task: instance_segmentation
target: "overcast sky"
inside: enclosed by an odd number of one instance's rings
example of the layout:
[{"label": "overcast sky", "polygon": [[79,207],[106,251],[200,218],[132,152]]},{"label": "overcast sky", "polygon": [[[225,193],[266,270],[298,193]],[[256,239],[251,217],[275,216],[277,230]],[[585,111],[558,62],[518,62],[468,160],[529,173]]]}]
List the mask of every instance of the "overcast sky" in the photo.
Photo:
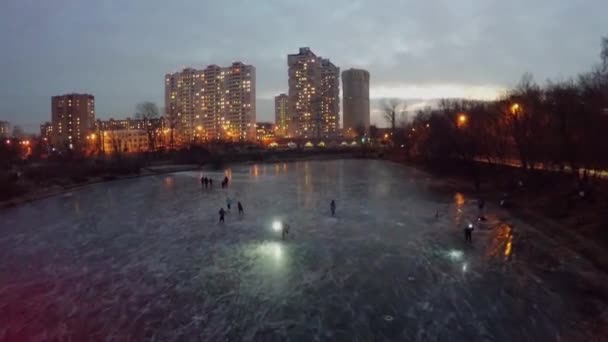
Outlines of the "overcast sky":
[{"label": "overcast sky", "polygon": [[365,68],[371,72],[371,96],[375,98],[388,97],[417,98],[462,97],[491,98],[499,91],[516,83],[524,72],[532,72],[537,80],[564,79],[586,70],[599,61],[600,36],[608,34],[608,0],[394,0],[359,1],[355,0],[48,0],[0,0],[0,120],[8,120],[33,131],[41,121],[50,120],[50,96],[71,92],[87,92],[95,95],[97,116],[102,118],[132,115],[136,102],[150,100],[164,107],[164,74],[188,66],[203,68],[209,64],[227,65],[236,59],[257,67],[258,121],[273,119],[272,96],[287,90],[286,54],[297,52],[300,46],[309,46],[317,54],[330,59],[343,70],[353,67]]}]

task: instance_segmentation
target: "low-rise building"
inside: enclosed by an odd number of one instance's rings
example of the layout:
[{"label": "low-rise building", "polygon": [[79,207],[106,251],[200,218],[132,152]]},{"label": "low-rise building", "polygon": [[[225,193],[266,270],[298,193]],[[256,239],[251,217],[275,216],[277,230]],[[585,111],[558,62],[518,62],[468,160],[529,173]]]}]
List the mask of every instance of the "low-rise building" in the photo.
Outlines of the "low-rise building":
[{"label": "low-rise building", "polygon": [[[134,153],[144,152],[148,151],[149,144],[148,135],[145,130],[133,129],[120,129],[116,130],[109,130],[101,132],[98,136],[94,134],[89,137],[92,145],[98,144],[103,148],[103,152],[109,154]],[[97,139],[101,139],[98,142]]]},{"label": "low-rise building", "polygon": [[258,142],[262,142],[267,141],[274,138],[275,136],[275,128],[274,124],[267,122],[260,122],[256,124],[256,139]]}]

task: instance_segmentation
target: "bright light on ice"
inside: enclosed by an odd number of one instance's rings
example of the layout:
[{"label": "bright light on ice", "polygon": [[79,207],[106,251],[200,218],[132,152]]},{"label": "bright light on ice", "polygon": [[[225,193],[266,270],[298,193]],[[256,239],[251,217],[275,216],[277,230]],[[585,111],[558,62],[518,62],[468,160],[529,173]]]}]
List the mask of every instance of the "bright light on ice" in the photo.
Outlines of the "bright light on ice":
[{"label": "bright light on ice", "polygon": [[454,261],[458,261],[462,259],[464,254],[462,251],[458,250],[450,250],[448,253],[448,257]]},{"label": "bright light on ice", "polygon": [[468,263],[464,263],[462,267],[462,271],[465,272],[466,272],[468,267],[467,264]]},{"label": "bright light on ice", "polygon": [[274,221],[272,225],[273,230],[277,231],[277,232],[281,230],[282,226],[282,225],[280,221]]}]

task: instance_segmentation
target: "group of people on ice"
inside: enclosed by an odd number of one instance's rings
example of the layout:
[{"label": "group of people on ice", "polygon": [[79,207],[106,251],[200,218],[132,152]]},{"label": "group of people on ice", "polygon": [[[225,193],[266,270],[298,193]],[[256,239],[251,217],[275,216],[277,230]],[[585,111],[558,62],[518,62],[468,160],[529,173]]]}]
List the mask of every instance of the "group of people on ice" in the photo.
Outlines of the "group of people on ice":
[{"label": "group of people on ice", "polygon": [[[219,222],[224,224],[225,220],[225,215],[231,210],[232,204],[232,199],[228,196],[226,199],[226,203],[227,211],[226,209],[225,211],[223,207],[220,208],[219,213]],[[242,203],[239,201],[237,201],[237,207],[239,216],[240,216],[244,215],[244,209]]]},{"label": "group of people on ice", "polygon": [[[226,198],[226,210],[222,207],[218,210],[219,218],[219,223],[225,223],[225,218],[227,214],[231,211],[233,201],[228,195]],[[282,238],[284,239],[289,234],[290,226],[286,223],[282,223],[281,228]],[[330,211],[332,216],[335,216],[336,212],[336,204],[335,200],[331,200],[330,205]],[[244,208],[241,202],[237,200],[237,206],[239,217],[244,215]],[[201,178],[201,184],[206,187],[209,186],[206,184],[212,184],[212,180],[205,177]],[[223,189],[224,188],[228,187],[229,181],[228,177],[225,177],[221,184]]]}]

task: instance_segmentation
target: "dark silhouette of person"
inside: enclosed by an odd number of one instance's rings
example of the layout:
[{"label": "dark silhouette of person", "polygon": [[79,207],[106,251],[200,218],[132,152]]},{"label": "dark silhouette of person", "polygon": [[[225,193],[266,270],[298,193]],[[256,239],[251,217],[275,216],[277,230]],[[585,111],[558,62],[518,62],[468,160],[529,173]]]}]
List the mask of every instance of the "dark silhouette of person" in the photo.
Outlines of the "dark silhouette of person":
[{"label": "dark silhouette of person", "polygon": [[220,223],[224,223],[225,221],[225,213],[226,213],[224,209],[222,208],[220,208],[219,213],[219,221]]},{"label": "dark silhouette of person", "polygon": [[229,182],[229,180],[227,176],[225,176],[224,179],[225,186],[228,186]]},{"label": "dark silhouette of person", "polygon": [[331,211],[331,215],[334,216],[335,216],[336,204],[334,200],[332,200],[330,204]]},{"label": "dark silhouette of person", "polygon": [[231,210],[231,205],[232,201],[230,197],[227,197],[226,200],[226,202],[228,210]]},{"label": "dark silhouette of person", "polygon": [[240,215],[244,214],[244,210],[242,205],[240,201],[237,202],[238,211],[239,215]]},{"label": "dark silhouette of person", "polygon": [[287,223],[283,223],[282,226],[282,240],[285,240],[285,238],[289,233],[290,227]]},{"label": "dark silhouette of person", "polygon": [[203,186],[205,182],[205,178],[203,177],[200,178],[201,186]]},{"label": "dark silhouette of person", "polygon": [[210,177],[209,179],[209,186],[212,187],[213,183],[213,181]]},{"label": "dark silhouette of person", "polygon": [[472,232],[474,228],[472,223],[468,223],[464,230],[465,236],[465,242],[470,243],[472,243]]}]

